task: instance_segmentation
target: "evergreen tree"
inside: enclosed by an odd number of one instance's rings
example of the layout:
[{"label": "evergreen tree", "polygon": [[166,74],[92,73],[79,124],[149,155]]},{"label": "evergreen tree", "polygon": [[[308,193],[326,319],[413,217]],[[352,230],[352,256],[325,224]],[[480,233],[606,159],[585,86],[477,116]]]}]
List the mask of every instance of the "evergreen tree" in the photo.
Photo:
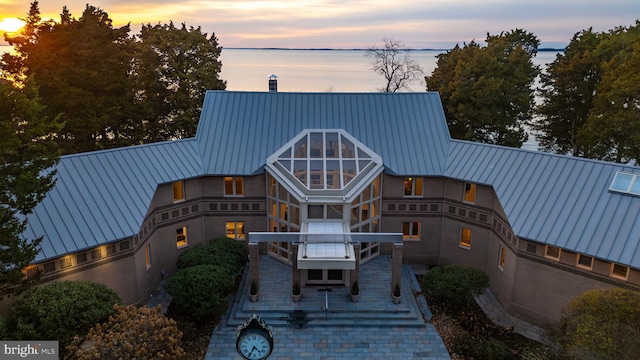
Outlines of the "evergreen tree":
[{"label": "evergreen tree", "polygon": [[600,62],[594,51],[602,38],[588,29],[575,34],[563,53],[559,53],[556,58],[541,75],[541,86],[539,90],[542,102],[537,111],[540,116],[533,126],[537,131],[536,138],[540,145],[541,149],[562,154],[571,154],[575,156],[585,156],[588,149],[584,144],[579,144],[577,136],[579,132],[583,127],[591,111],[597,87],[601,77]]},{"label": "evergreen tree", "polygon": [[22,88],[18,88],[8,81],[0,79],[0,288],[2,295],[17,289],[17,285],[26,284],[22,270],[33,261],[38,252],[38,248],[41,238],[27,239],[22,234],[27,226],[25,218],[54,185],[55,171],[50,170],[57,163],[59,156],[53,136],[62,128],[57,120],[44,117],[43,106],[39,104],[37,90],[32,82],[26,82]]},{"label": "evergreen tree", "polygon": [[636,21],[636,26],[616,28],[605,35],[595,51],[601,60],[602,79],[598,84],[592,108],[584,127],[578,135],[579,140],[589,145],[588,157],[623,163],[640,163],[640,22]]},{"label": "evergreen tree", "polygon": [[221,90],[226,88],[226,82],[220,79],[221,64],[218,59],[222,49],[218,45],[216,37],[202,32],[201,28],[187,27],[184,23],[178,28],[172,22],[168,24],[143,25],[138,37],[136,63],[134,73],[136,77],[137,95],[145,125],[144,142],[174,139],[194,136],[196,131],[204,96],[207,90]]},{"label": "evergreen tree", "polygon": [[636,22],[635,26],[618,28],[602,33],[594,33],[589,29],[576,34],[563,54],[559,55],[542,76],[541,94],[544,101],[539,108],[541,119],[535,126],[542,149],[561,153],[623,163],[639,163],[640,157],[640,86],[640,22]]},{"label": "evergreen tree", "polygon": [[531,61],[536,52],[539,42],[535,35],[516,28],[510,32],[492,36],[487,34],[487,46],[483,47],[474,42],[455,47],[451,50],[438,56],[437,66],[432,75],[425,78],[428,91],[436,91],[440,93],[452,137],[462,139],[515,147],[520,147],[527,138],[524,125],[530,122],[533,114],[534,98],[533,83],[540,70]]}]

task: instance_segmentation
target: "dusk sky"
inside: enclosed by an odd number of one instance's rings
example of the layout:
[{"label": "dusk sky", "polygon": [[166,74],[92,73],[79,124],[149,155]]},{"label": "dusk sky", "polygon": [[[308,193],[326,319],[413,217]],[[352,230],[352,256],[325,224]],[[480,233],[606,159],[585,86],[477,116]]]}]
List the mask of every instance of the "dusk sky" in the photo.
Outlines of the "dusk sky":
[{"label": "dusk sky", "polygon": [[[142,23],[166,23],[171,20],[177,24],[185,22],[188,26],[201,26],[204,32],[214,33],[223,47],[360,48],[381,44],[381,38],[393,38],[412,48],[433,48],[444,49],[473,40],[483,41],[488,33],[495,34],[517,28],[534,33],[541,41],[541,47],[564,48],[576,32],[591,27],[596,31],[605,31],[616,27],[633,25],[640,16],[640,0],[540,0],[534,1],[512,0],[339,0],[223,0],[169,0],[153,1],[123,0],[95,0],[88,3],[108,12],[116,27],[131,23],[132,32],[137,33]],[[80,17],[88,0],[47,1],[40,0],[42,18],[52,18],[58,21],[62,6],[66,4],[75,18]],[[29,7],[29,0],[0,0],[0,29],[4,18],[25,17]]]}]

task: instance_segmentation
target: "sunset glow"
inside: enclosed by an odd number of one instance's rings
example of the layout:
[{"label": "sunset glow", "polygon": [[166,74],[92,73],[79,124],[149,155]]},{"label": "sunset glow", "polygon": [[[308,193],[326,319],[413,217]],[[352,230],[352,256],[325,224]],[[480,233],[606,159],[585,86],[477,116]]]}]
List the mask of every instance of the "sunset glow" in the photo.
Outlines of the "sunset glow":
[{"label": "sunset glow", "polygon": [[[184,23],[188,26],[200,27],[204,33],[215,34],[222,47],[293,48],[363,48],[380,44],[381,38],[395,38],[411,48],[445,49],[474,40],[482,42],[488,33],[496,34],[518,28],[531,32],[539,38],[542,47],[564,48],[578,31],[590,28],[597,32],[633,25],[640,11],[640,2],[636,0],[590,0],[589,6],[582,6],[579,0],[539,0],[535,2],[525,2],[502,0],[473,1],[469,0],[436,0],[426,1],[404,0],[353,0],[349,1],[327,0],[229,0],[209,1],[195,0],[157,1],[152,0],[130,1],[101,0],[89,3],[106,11],[116,27],[130,24],[132,34],[138,33],[142,24],[165,24],[171,21],[177,25]],[[13,0],[0,0],[0,28],[0,42],[2,33],[15,31],[23,25],[18,18],[27,16],[29,9],[28,2]],[[59,21],[62,5],[58,2],[39,2],[41,18]],[[86,0],[67,0],[65,4],[74,18],[79,18],[87,4]]]},{"label": "sunset glow", "polygon": [[25,22],[17,18],[3,18],[0,22],[0,33],[14,33],[19,31],[25,24]]}]

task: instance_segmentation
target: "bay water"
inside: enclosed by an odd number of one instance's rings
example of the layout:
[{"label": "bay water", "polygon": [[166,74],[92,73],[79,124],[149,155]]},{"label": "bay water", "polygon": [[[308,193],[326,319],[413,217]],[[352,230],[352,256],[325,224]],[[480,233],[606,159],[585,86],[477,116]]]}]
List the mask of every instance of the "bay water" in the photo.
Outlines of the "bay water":
[{"label": "bay water", "polygon": [[[221,78],[227,81],[227,90],[240,91],[268,91],[268,77],[273,74],[278,76],[278,91],[287,92],[376,92],[385,85],[384,78],[371,70],[371,59],[365,56],[366,50],[264,49],[223,49],[220,58],[222,65]],[[436,67],[437,56],[447,50],[413,50],[409,55],[420,64],[426,74],[431,74]],[[544,70],[546,65],[554,61],[558,52],[554,51],[539,51],[533,62]],[[410,85],[411,91],[425,91],[424,80]],[[535,150],[537,145],[532,135],[522,148]],[[0,45],[0,54],[14,50],[11,46]]]}]

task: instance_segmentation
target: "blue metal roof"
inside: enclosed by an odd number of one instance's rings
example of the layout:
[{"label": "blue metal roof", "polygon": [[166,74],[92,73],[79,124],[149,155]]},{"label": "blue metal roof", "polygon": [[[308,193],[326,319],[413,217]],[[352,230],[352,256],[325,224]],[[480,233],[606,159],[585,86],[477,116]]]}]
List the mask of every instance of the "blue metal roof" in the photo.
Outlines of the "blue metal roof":
[{"label": "blue metal roof", "polygon": [[616,172],[621,170],[639,174],[640,168],[625,165],[586,159],[456,140],[452,140],[445,176],[487,185],[493,187],[512,227],[517,236],[622,264],[640,268],[640,197],[608,191]]},{"label": "blue metal roof", "polygon": [[386,172],[396,175],[443,176],[493,186],[516,236],[640,268],[640,197],[608,191],[617,170],[640,174],[640,169],[624,165],[450,139],[438,93],[273,93],[210,91],[206,95],[196,138],[65,156],[58,165],[57,184],[28,218],[27,239],[45,235],[36,262],[129,237],[138,233],[158,184],[205,175],[250,175],[262,172],[267,158],[305,129],[343,129],[382,157]]},{"label": "blue metal roof", "polygon": [[439,95],[433,92],[415,93],[287,93],[208,91],[205,98],[196,138],[198,142],[205,173],[213,175],[251,175],[262,171],[267,157],[305,129],[343,129],[382,157],[387,172],[400,175],[437,175],[442,173],[446,159],[450,138]]},{"label": "blue metal roof", "polygon": [[28,239],[45,235],[41,244],[41,250],[34,261],[39,261],[129,237],[138,233],[154,193],[159,184],[197,176],[203,172],[194,139],[190,139],[63,156],[57,167],[56,185],[28,218],[28,227],[24,234]]}]

